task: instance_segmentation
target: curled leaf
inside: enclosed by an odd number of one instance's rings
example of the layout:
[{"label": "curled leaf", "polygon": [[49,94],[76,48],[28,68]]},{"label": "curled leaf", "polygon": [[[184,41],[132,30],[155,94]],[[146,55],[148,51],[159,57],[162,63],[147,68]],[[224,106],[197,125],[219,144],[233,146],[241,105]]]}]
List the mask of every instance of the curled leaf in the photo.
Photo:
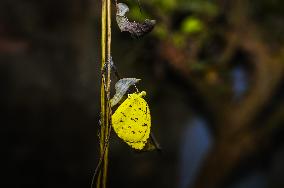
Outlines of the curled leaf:
[{"label": "curled leaf", "polygon": [[115,106],[118,102],[119,103],[122,98],[131,86],[134,85],[140,81],[142,79],[130,78],[124,78],[120,79],[115,85],[115,88],[116,92],[114,96],[110,101],[111,105],[111,107]]},{"label": "curled leaf", "polygon": [[118,3],[117,6],[117,11],[116,15],[119,16],[125,16],[126,13],[129,12],[129,8],[126,4],[122,3]]},{"label": "curled leaf", "polygon": [[118,3],[117,6],[116,20],[119,27],[122,32],[125,31],[130,33],[132,37],[138,38],[143,36],[148,33],[152,31],[156,23],[156,21],[147,19],[142,23],[136,22],[135,21],[133,22],[129,21],[127,17],[125,15],[129,10],[128,6],[126,4],[122,3]]}]

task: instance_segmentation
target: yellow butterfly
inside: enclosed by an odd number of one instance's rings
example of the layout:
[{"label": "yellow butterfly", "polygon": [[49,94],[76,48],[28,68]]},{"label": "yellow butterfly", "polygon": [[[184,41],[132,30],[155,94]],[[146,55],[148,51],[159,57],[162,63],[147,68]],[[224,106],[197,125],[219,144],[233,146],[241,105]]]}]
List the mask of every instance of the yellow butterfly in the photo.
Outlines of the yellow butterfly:
[{"label": "yellow butterfly", "polygon": [[129,94],[127,99],[119,106],[112,116],[112,125],[114,130],[118,136],[130,146],[135,149],[142,150],[145,146],[150,135],[151,123],[151,119],[150,110],[148,105],[146,101],[142,98],[146,95],[146,91],[141,91],[143,92],[137,93]]}]

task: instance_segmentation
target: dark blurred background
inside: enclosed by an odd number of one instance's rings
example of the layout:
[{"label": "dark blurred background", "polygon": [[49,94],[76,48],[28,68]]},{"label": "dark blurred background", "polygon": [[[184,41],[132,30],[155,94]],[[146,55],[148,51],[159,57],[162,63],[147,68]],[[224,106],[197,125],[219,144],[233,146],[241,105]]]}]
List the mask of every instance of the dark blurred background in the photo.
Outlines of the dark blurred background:
[{"label": "dark blurred background", "polygon": [[[152,152],[139,153],[132,150],[114,134],[111,135],[108,187],[217,188],[284,188],[284,95],[283,91],[284,45],[284,1],[278,0],[141,0],[142,12],[135,0],[124,0],[130,6],[129,19],[139,21],[149,18],[158,20],[154,31],[142,39],[133,39],[126,33],[121,33],[115,22],[115,9],[113,5],[113,23],[112,56],[122,77],[134,77],[143,79],[138,86],[140,90],[145,90],[152,114],[152,129],[163,150],[162,153]],[[100,0],[0,0],[0,92],[2,156],[1,165],[1,187],[25,188],[25,187],[60,188],[90,187],[91,178],[98,161],[98,151],[100,59]]]}]

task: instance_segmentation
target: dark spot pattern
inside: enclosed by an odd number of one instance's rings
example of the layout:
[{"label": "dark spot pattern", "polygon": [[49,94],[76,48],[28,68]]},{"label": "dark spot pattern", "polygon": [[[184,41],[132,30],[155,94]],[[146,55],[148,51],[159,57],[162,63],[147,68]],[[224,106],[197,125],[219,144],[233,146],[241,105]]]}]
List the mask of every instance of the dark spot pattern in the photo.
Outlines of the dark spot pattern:
[{"label": "dark spot pattern", "polygon": [[[137,147],[139,146],[134,144],[144,144],[148,142],[144,139],[148,139],[149,136],[147,132],[149,131],[150,127],[148,127],[150,122],[150,120],[148,116],[150,116],[149,111],[147,103],[140,101],[140,98],[136,99],[133,100],[135,101],[129,101],[129,103],[125,106],[123,106],[128,108],[121,110],[120,109],[119,115],[118,113],[115,121],[118,123],[117,126],[120,126],[120,130],[118,130],[119,137],[120,137],[126,142],[129,144],[132,144],[131,147]],[[126,122],[130,122],[133,121],[132,123],[126,124]],[[132,136],[130,135],[128,134],[132,134]]]}]

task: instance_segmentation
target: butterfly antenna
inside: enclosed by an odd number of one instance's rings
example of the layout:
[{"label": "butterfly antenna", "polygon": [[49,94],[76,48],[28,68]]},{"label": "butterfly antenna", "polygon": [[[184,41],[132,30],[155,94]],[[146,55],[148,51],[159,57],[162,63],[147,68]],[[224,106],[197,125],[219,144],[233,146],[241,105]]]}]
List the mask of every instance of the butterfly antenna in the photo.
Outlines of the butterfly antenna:
[{"label": "butterfly antenna", "polygon": [[139,91],[136,85],[137,84],[133,84],[135,88],[137,93],[139,93]]}]

